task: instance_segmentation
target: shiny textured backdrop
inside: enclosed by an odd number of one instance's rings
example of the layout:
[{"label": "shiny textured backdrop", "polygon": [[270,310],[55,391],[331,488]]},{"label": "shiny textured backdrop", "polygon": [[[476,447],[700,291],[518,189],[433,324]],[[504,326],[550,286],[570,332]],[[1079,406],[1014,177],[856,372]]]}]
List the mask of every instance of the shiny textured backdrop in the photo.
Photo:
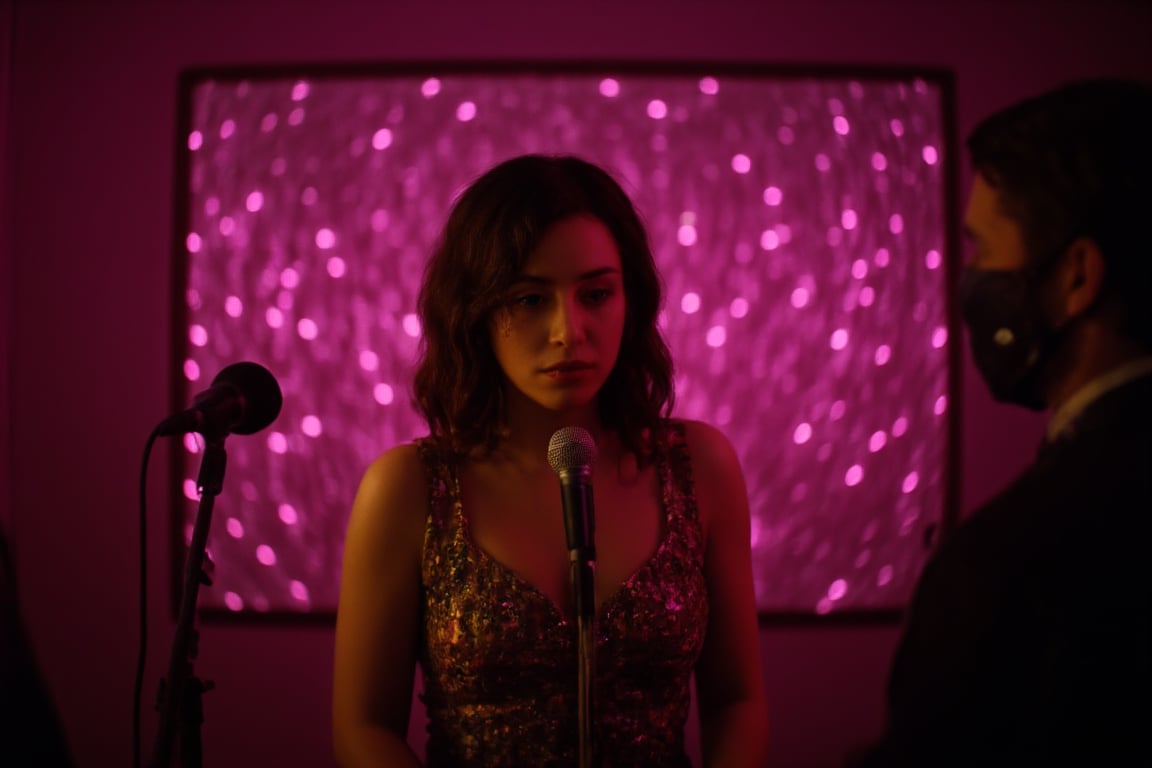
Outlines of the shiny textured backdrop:
[{"label": "shiny textured backdrop", "polygon": [[[756,588],[760,610],[819,614],[902,606],[924,558],[923,535],[943,514],[946,479],[949,329],[945,295],[944,97],[939,83],[919,77],[616,73],[384,73],[306,77],[207,75],[193,77],[184,91],[188,122],[180,138],[187,206],[177,269],[186,278],[181,399],[187,403],[223,366],[243,359],[263,363],[278,377],[284,392],[284,411],[271,427],[251,437],[230,437],[228,472],[208,540],[215,584],[199,593],[201,607],[234,612],[332,612],[336,603],[344,526],[360,473],[377,453],[427,431],[409,404],[407,384],[421,329],[413,311],[422,266],[455,195],[473,178],[501,159],[527,152],[573,152],[608,167],[621,181],[645,217],[667,292],[662,322],[677,363],[678,415],[711,421],[727,433],[742,457],[750,495]],[[181,516],[187,538],[197,507],[198,436],[186,438]]]}]

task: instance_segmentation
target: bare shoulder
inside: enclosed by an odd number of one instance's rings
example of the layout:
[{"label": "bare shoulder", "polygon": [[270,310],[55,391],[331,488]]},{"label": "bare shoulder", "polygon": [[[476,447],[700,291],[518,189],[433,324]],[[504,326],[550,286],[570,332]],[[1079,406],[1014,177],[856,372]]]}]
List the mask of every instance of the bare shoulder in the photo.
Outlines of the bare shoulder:
[{"label": "bare shoulder", "polygon": [[349,522],[349,540],[362,542],[391,550],[396,545],[418,544],[422,537],[428,502],[428,487],[418,448],[415,444],[405,444],[394,447],[378,457],[365,470],[356,493]]},{"label": "bare shoulder", "polygon": [[748,514],[747,492],[739,457],[731,442],[721,430],[704,422],[693,420],[681,420],[690,457],[701,519],[706,531],[718,524],[747,522]]}]

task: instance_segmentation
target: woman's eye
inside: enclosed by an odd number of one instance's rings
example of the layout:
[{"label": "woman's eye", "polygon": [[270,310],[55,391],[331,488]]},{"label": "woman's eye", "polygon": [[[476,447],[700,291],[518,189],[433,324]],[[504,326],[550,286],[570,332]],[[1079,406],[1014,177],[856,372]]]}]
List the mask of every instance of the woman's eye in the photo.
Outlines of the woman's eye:
[{"label": "woman's eye", "polygon": [[543,296],[539,294],[527,294],[516,297],[513,301],[514,306],[526,307],[536,307],[543,303]]},{"label": "woman's eye", "polygon": [[611,288],[596,288],[585,292],[585,300],[591,304],[601,304],[608,300],[614,294]]}]

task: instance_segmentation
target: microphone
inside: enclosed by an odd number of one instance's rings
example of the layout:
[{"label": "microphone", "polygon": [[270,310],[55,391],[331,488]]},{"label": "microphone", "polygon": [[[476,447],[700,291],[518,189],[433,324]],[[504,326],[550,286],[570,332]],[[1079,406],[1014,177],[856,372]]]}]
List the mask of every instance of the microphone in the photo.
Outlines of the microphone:
[{"label": "microphone", "polygon": [[251,362],[238,362],[225,367],[213,380],[210,388],[196,395],[191,408],[168,417],[157,427],[159,436],[179,435],[188,432],[198,432],[206,436],[232,433],[245,435],[255,433],[272,423],[279,414],[282,406],[282,392],[274,376],[264,366]]},{"label": "microphone", "polygon": [[578,427],[562,427],[551,436],[548,451],[548,463],[560,478],[563,510],[568,548],[572,558],[588,561],[595,560],[594,529],[594,510],[591,479],[592,469],[597,453],[596,443],[586,429]]}]

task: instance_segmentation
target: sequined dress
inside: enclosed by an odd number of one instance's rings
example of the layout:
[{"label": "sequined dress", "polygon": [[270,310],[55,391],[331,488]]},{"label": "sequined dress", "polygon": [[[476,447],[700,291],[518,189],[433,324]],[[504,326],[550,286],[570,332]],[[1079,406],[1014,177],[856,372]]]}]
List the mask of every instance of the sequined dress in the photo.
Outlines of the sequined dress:
[{"label": "sequined dress", "polygon": [[[523,768],[577,765],[577,629],[563,617],[553,600],[487,554],[471,539],[455,468],[428,440],[419,442],[420,455],[430,482],[430,504],[422,566],[424,596],[420,651],[428,725],[427,765]],[[689,678],[704,641],[709,606],[703,572],[703,543],[683,429],[674,425],[665,431],[655,453],[666,533],[656,551],[597,611],[595,645],[594,734],[598,767],[690,766],[684,747],[684,727],[689,707]]]}]

